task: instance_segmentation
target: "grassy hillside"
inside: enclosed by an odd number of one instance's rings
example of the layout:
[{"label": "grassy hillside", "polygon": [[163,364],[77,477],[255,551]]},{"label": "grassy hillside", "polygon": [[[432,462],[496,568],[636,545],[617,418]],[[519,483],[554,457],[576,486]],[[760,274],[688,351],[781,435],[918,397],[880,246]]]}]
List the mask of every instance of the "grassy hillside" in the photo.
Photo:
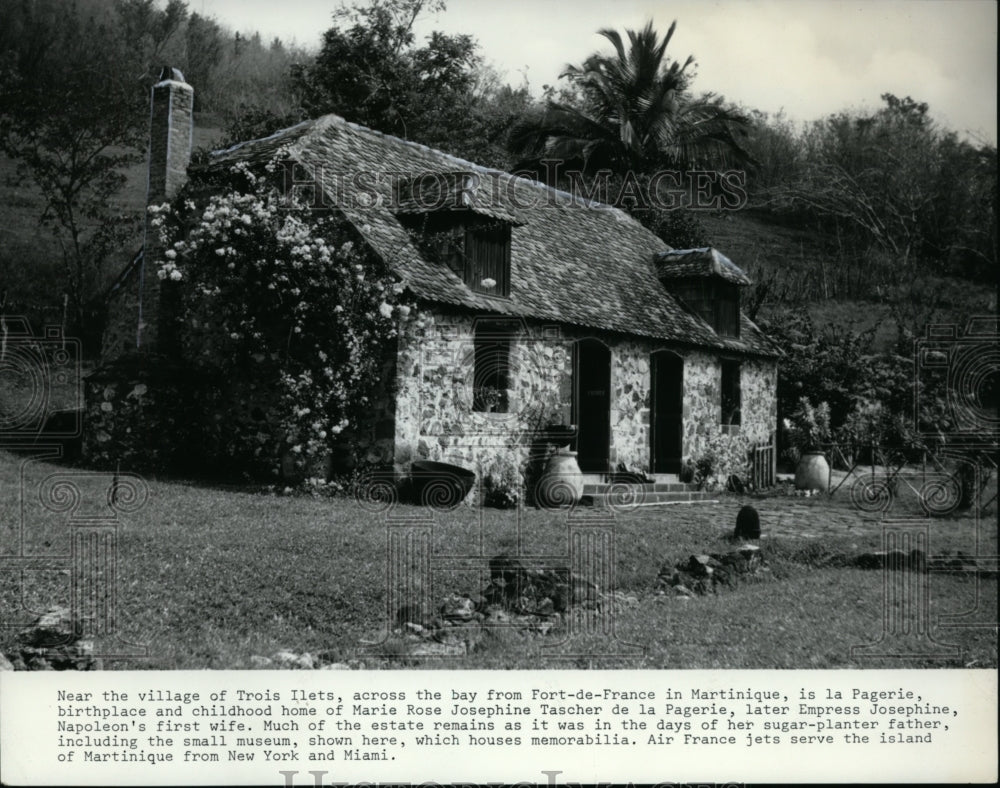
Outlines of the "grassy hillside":
[{"label": "grassy hillside", "polygon": [[[5,310],[8,314],[27,314],[35,325],[59,321],[62,312],[61,301],[62,286],[60,245],[50,228],[39,223],[45,206],[40,190],[28,181],[22,181],[18,175],[16,162],[0,154],[0,292],[7,290],[7,304]],[[146,165],[144,161],[127,170],[125,186],[109,206],[112,212],[137,216],[141,215],[146,195]],[[137,229],[119,253],[106,261],[102,273],[102,284],[107,285],[114,279],[141,243],[141,229]],[[215,117],[204,117],[195,122],[194,148],[214,148],[223,135]]]},{"label": "grassy hillside", "polygon": [[890,271],[882,286],[866,287],[862,279],[870,273],[859,256],[842,247],[838,239],[822,232],[781,223],[762,211],[749,209],[736,212],[701,213],[697,215],[710,242],[745,270],[757,287],[770,280],[771,285],[760,312],[761,317],[773,316],[784,308],[804,306],[818,326],[829,324],[858,331],[876,327],[876,349],[884,349],[897,338],[897,317],[910,328],[920,330],[928,322],[957,321],[963,325],[970,315],[994,312],[996,306],[997,291],[982,284],[944,275],[923,274],[916,281],[906,273]]}]

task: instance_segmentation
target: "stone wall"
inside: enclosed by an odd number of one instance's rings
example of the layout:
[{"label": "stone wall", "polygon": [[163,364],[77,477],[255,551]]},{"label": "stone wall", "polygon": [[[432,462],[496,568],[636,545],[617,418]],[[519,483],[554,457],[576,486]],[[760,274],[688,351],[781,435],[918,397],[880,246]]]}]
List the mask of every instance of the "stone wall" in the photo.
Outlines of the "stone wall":
[{"label": "stone wall", "polygon": [[[515,467],[523,480],[531,454],[539,450],[535,433],[550,423],[572,423],[572,362],[574,341],[596,334],[579,329],[521,321],[513,326],[507,413],[480,413],[472,410],[475,329],[479,317],[428,308],[401,326],[396,374],[393,462],[397,473],[404,475],[410,462],[421,459],[450,462],[476,471],[478,477],[499,467]],[[711,440],[723,439],[741,454],[753,445],[768,441],[776,423],[776,366],[773,361],[744,359],[741,365],[741,426],[721,427],[721,362],[717,357],[702,351],[676,350],[684,360],[684,456],[697,459]],[[648,473],[650,461],[650,355],[664,346],[651,340],[600,336],[611,349],[611,467]],[[381,442],[379,452],[388,452],[388,440]]]},{"label": "stone wall", "polygon": [[513,321],[503,328],[511,338],[506,412],[477,412],[473,407],[474,339],[477,323],[485,318],[464,314],[453,314],[427,309],[401,325],[397,362],[394,465],[398,474],[405,474],[410,462],[421,459],[448,462],[474,470],[480,480],[486,473],[513,473],[523,482],[530,455],[539,448],[534,442],[537,431],[550,423],[569,423],[571,412],[571,341],[556,327]]},{"label": "stone wall", "polygon": [[[721,359],[706,353],[696,351],[687,353],[685,357],[683,399],[684,397],[683,456],[696,461],[712,444],[720,442],[730,447],[734,453],[743,454],[753,446],[769,442],[776,426],[777,416],[776,388],[777,384],[777,367],[775,361],[763,359],[742,359],[740,372],[741,394],[741,425],[721,425]],[[731,466],[717,469],[724,477],[740,469]]]},{"label": "stone wall", "polygon": [[638,340],[621,340],[609,343],[612,349],[611,380],[611,447],[609,460],[613,468],[624,466],[628,471],[647,472],[650,468],[650,353],[654,349],[651,343]]}]

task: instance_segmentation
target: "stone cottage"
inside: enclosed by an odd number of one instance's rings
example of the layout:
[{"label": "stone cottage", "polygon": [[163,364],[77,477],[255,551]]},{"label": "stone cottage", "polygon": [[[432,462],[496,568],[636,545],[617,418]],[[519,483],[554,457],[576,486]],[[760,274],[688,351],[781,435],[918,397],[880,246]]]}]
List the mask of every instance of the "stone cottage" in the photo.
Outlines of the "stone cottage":
[{"label": "stone cottage", "polygon": [[[674,250],[624,212],[328,115],[213,154],[208,168],[267,162],[278,150],[296,167],[293,188],[313,190],[312,198],[344,215],[420,304],[419,318],[402,321],[395,357],[389,361],[385,401],[366,426],[364,462],[392,465],[400,472],[419,457],[451,462],[482,472],[503,463],[521,470],[538,436],[556,424],[576,425],[575,447],[582,470],[598,475],[618,470],[675,475],[686,458],[698,458],[710,441],[724,440],[740,453],[772,442],[776,421],[776,348],[740,309],[740,290],[750,283],[743,271],[715,249]],[[156,349],[161,305],[154,233],[147,232],[147,246],[119,277],[110,296],[104,358]],[[151,205],[175,195],[184,181],[191,150],[192,90],[174,70],[153,88],[149,188]]]}]

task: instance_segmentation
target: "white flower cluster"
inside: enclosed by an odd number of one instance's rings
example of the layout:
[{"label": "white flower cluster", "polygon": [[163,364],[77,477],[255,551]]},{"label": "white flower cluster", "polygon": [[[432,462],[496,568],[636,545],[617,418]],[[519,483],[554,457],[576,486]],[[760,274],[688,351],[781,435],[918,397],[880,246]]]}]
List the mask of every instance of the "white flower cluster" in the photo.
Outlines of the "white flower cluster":
[{"label": "white flower cluster", "polygon": [[[191,282],[184,292],[198,297],[184,301],[184,322],[197,335],[197,354],[204,362],[223,369],[240,370],[249,361],[277,399],[272,412],[282,414],[277,433],[248,434],[258,457],[271,439],[280,441],[302,467],[329,450],[330,442],[348,428],[354,413],[371,405],[370,393],[382,374],[377,347],[397,333],[394,318],[407,319],[412,307],[397,303],[406,285],[390,281],[387,271],[346,235],[343,220],[310,210],[272,188],[266,175],[256,173],[244,162],[233,168],[238,182],[250,184],[213,196],[199,206],[189,200],[183,204],[187,215],[173,219],[168,205],[150,209],[166,248],[158,272],[160,278]],[[281,164],[276,159],[263,168],[273,174]],[[372,228],[362,227],[362,236]]]}]

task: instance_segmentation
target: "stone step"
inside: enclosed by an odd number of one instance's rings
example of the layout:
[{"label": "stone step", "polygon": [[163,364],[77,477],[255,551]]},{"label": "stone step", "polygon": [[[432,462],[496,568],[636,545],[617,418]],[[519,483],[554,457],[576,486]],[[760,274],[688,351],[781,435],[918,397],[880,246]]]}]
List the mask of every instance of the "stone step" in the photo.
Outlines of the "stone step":
[{"label": "stone step", "polygon": [[588,495],[608,493],[612,488],[616,490],[624,488],[647,494],[652,493],[675,493],[698,492],[698,487],[694,484],[687,484],[678,482],[660,483],[632,484],[627,485],[603,483],[584,483],[583,494]]},{"label": "stone step", "polygon": [[627,508],[633,506],[647,506],[692,503],[719,503],[718,499],[707,492],[694,490],[696,491],[650,491],[638,492],[636,498],[624,499],[617,494],[613,495],[606,492],[600,493],[583,493],[592,500],[594,506],[602,507],[607,506],[613,501],[622,508]]}]

